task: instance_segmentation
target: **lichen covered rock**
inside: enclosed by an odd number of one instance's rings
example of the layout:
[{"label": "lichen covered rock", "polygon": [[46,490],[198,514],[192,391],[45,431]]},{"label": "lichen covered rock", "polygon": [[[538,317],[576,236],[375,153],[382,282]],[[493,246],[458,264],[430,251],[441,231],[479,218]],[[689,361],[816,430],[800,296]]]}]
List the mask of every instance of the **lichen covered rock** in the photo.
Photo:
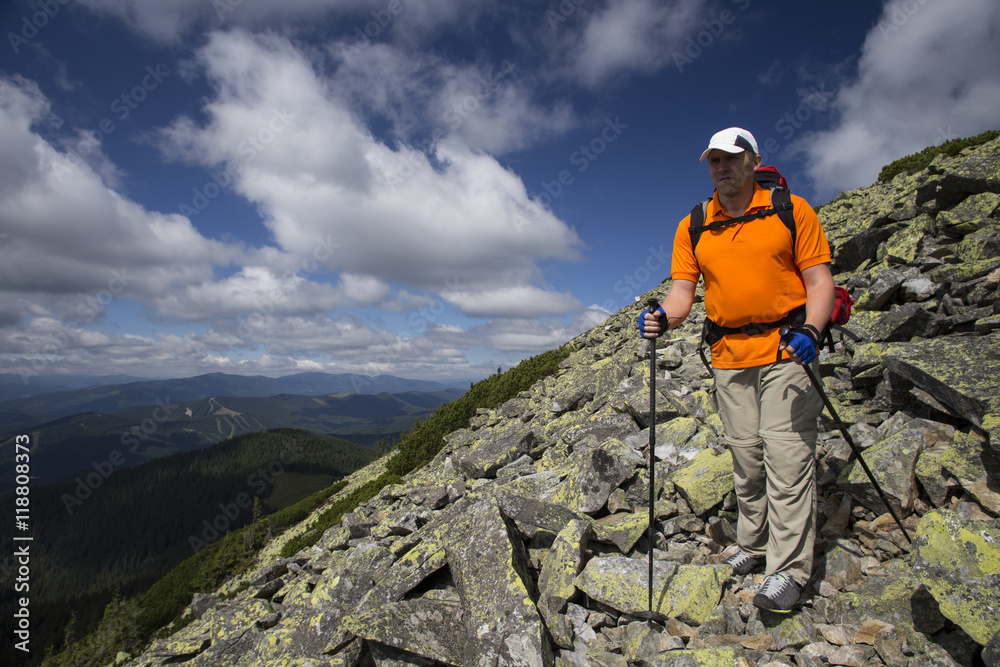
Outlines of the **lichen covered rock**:
[{"label": "lichen covered rock", "polygon": [[914,544],[915,552],[913,571],[938,602],[942,613],[958,625],[980,644],[987,644],[1000,630],[1000,521],[968,521],[945,509],[926,514],[920,522]]}]

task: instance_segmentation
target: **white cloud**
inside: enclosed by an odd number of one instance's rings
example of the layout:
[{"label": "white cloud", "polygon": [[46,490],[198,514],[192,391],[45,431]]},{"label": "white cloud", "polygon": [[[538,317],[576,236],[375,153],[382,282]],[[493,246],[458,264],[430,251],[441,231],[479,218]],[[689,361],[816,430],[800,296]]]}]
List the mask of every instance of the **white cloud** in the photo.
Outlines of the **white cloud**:
[{"label": "white cloud", "polygon": [[452,63],[436,53],[405,50],[391,44],[373,44],[363,49],[353,49],[338,41],[328,49],[339,63],[331,83],[339,98],[372,114],[383,116],[391,122],[393,135],[405,143],[430,148],[444,137],[455,138],[471,149],[497,155],[522,149],[541,138],[548,139],[564,133],[576,125],[577,120],[571,105],[564,101],[543,105],[534,99],[539,83],[534,74],[509,61],[494,65]]},{"label": "white cloud", "polygon": [[465,23],[471,26],[480,12],[487,9],[486,3],[468,3],[455,0],[423,0],[419,2],[380,0],[284,0],[280,3],[262,0],[77,0],[81,4],[96,13],[114,16],[136,32],[162,42],[176,42],[197,25],[265,27],[277,22],[306,22],[319,20],[329,15],[341,17],[362,31],[379,36],[390,33],[399,35],[401,39],[412,39],[433,32],[443,25]]},{"label": "white cloud", "polygon": [[674,50],[678,49],[703,13],[705,3],[693,0],[676,0],[669,2],[654,0],[611,0],[604,8],[591,14],[579,38],[571,59],[574,64],[576,76],[585,84],[592,87],[600,85],[616,75],[634,71],[655,72],[668,63]]},{"label": "white cloud", "polygon": [[395,150],[373,137],[299,51],[283,38],[254,36],[238,31],[213,35],[200,57],[217,92],[205,109],[209,121],[201,127],[183,117],[166,129],[162,137],[168,153],[213,166],[237,164],[235,190],[257,205],[280,247],[293,255],[309,255],[318,238],[329,238],[337,246],[325,264],[329,269],[387,284],[400,284],[440,293],[454,284],[473,290],[532,286],[541,274],[537,263],[545,259],[574,260],[581,244],[575,232],[529,198],[519,177],[501,166],[494,158],[455,139],[443,139],[432,148],[433,163],[424,152],[405,145]]},{"label": "white cloud", "polygon": [[151,303],[159,314],[185,320],[202,320],[223,317],[234,317],[247,312],[283,315],[333,311],[348,300],[342,290],[338,290],[329,285],[312,282],[295,273],[277,274],[268,267],[258,266],[244,266],[234,275],[222,280],[208,280],[151,297]]},{"label": "white cloud", "polygon": [[22,79],[0,78],[0,164],[5,165],[0,192],[0,217],[4,222],[3,260],[0,264],[0,284],[7,300],[28,296],[68,317],[78,318],[97,294],[118,297],[126,292],[134,298],[156,294],[210,278],[213,266],[239,260],[243,248],[204,238],[184,216],[150,211],[110,189],[90,165],[74,152],[61,152],[34,131],[35,124],[50,122],[48,105],[35,84]]},{"label": "white cloud", "polygon": [[1000,107],[1000,40],[996,39],[1000,21],[1000,5],[993,0],[970,0],[957,3],[926,3],[888,2],[878,23],[867,35],[859,62],[857,78],[841,89],[834,104],[840,118],[833,129],[804,136],[796,147],[804,157],[821,198],[874,182],[882,166],[900,157],[952,138],[975,134],[997,127],[997,111]]},{"label": "white cloud", "polygon": [[555,292],[531,286],[515,286],[473,291],[454,290],[443,293],[443,298],[468,316],[489,316],[523,318],[538,317],[552,317],[581,311],[582,305],[572,294]]}]

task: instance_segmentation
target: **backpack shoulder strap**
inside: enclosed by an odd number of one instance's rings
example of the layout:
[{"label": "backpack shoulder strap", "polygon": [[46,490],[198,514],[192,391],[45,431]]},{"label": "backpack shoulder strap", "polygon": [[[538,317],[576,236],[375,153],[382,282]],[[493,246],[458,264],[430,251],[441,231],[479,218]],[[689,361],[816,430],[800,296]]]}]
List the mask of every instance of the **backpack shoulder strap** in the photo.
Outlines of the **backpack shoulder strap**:
[{"label": "backpack shoulder strap", "polygon": [[792,251],[794,256],[797,234],[790,193],[786,188],[775,187],[770,189],[771,199],[771,208],[741,217],[717,221],[707,225],[705,224],[707,204],[708,200],[702,201],[693,208],[691,212],[689,231],[693,253],[702,232],[720,227],[752,220],[776,213],[779,218],[789,231],[792,242]]},{"label": "backpack shoulder strap", "polygon": [[691,241],[692,253],[694,254],[698,241],[701,235],[706,229],[705,224],[707,204],[708,200],[706,199],[696,205],[691,209],[689,231]]},{"label": "backpack shoulder strap", "polygon": [[779,187],[775,187],[771,189],[771,202],[772,208],[776,213],[791,235],[792,247],[792,252],[794,257],[797,237],[796,223],[794,217],[793,206],[789,190]]}]

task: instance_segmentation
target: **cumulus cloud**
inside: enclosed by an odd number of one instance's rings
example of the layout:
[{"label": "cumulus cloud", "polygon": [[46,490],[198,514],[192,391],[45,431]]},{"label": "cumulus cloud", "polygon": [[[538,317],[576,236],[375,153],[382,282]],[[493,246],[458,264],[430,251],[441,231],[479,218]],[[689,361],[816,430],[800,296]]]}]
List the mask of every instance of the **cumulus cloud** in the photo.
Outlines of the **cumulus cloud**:
[{"label": "cumulus cloud", "polygon": [[455,138],[471,149],[497,155],[522,149],[539,139],[557,136],[576,126],[578,121],[571,104],[563,100],[542,105],[536,98],[540,83],[536,74],[511,61],[495,64],[465,64],[450,62],[434,52],[414,51],[388,44],[373,44],[358,50],[338,41],[328,49],[340,64],[331,81],[340,98],[388,119],[392,126],[393,135],[403,142],[429,148],[445,137]]},{"label": "cumulus cloud", "polygon": [[482,327],[476,327],[471,333],[481,336],[488,346],[499,351],[536,354],[562,345],[582,331],[586,331],[606,320],[609,314],[606,310],[593,306],[586,309],[566,324],[553,319],[549,320],[540,319],[528,320],[505,320],[494,322]]},{"label": "cumulus cloud", "polygon": [[0,78],[0,164],[5,165],[0,194],[0,217],[4,222],[4,261],[0,263],[0,295],[9,302],[27,295],[69,317],[77,317],[88,303],[82,296],[102,293],[148,295],[211,278],[213,265],[232,263],[242,255],[242,247],[207,239],[183,216],[150,211],[109,188],[99,174],[75,152],[62,152],[35,132],[35,126],[48,120],[48,104],[35,84],[19,78]]},{"label": "cumulus cloud", "polygon": [[571,58],[577,78],[587,86],[597,86],[618,74],[629,72],[655,72],[670,62],[671,54],[682,45],[702,15],[705,3],[693,0],[676,0],[669,2],[654,0],[611,0],[605,6],[589,15],[580,35],[574,38],[577,44]]},{"label": "cumulus cloud", "polygon": [[[576,232],[528,196],[521,179],[487,154],[449,136],[424,151],[406,144],[394,149],[373,136],[300,51],[283,38],[235,31],[214,34],[199,56],[217,92],[205,109],[208,121],[202,126],[187,118],[179,118],[161,134],[165,152],[215,168],[235,164],[235,189],[258,207],[280,248],[291,254],[310,254],[318,239],[329,238],[337,248],[325,262],[328,269],[352,275],[353,285],[362,286],[362,276],[386,284],[404,284],[439,293],[455,283],[474,291],[504,287],[536,287],[540,260],[573,260],[581,244]],[[371,298],[384,298],[376,289]]]},{"label": "cumulus cloud", "polygon": [[581,311],[582,304],[571,294],[554,292],[531,286],[514,286],[507,288],[486,289],[476,292],[457,290],[445,292],[442,297],[462,312],[470,316],[531,317],[557,316]]},{"label": "cumulus cloud", "polygon": [[902,156],[948,139],[975,134],[996,127],[1000,96],[1000,42],[997,38],[997,28],[1000,24],[1000,5],[992,0],[971,0],[959,3],[887,2],[880,18],[865,39],[856,77],[840,89],[833,106],[839,117],[833,129],[804,136],[796,148],[805,159],[818,191],[823,198],[874,182],[882,166]]}]

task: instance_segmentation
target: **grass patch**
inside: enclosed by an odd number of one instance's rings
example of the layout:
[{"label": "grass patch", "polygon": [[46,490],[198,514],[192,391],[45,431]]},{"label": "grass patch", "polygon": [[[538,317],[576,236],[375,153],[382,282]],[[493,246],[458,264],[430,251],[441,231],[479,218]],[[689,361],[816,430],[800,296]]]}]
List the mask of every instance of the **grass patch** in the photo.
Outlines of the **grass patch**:
[{"label": "grass patch", "polygon": [[939,145],[926,148],[918,152],[899,159],[883,167],[878,178],[878,182],[887,183],[901,173],[912,174],[927,168],[938,155],[945,154],[954,157],[966,148],[981,145],[997,138],[1000,134],[999,130],[991,130],[973,137],[962,138],[946,141]]}]

